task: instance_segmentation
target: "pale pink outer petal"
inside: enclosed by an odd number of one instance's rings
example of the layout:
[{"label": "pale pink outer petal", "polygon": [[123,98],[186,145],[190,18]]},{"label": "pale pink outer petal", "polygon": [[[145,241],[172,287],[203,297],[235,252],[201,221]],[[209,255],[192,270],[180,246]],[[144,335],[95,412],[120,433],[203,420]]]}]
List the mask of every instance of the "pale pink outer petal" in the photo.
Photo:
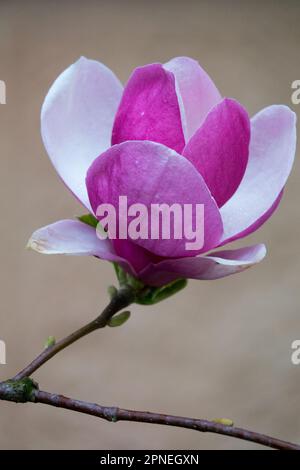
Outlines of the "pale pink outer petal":
[{"label": "pale pink outer petal", "polygon": [[184,149],[185,142],[182,125],[181,111],[175,85],[175,79],[173,74],[165,70],[161,64],[150,64],[134,70],[125,87],[121,102],[116,115],[112,133],[112,145],[118,144],[125,141],[140,140],[147,140],[157,142],[163,144],[179,153]]},{"label": "pale pink outer petal", "polygon": [[279,105],[274,105],[264,109],[254,116],[251,121],[251,135],[248,165],[243,180],[235,193],[220,210],[224,226],[224,232],[221,243],[222,245],[228,242],[245,236],[254,231],[271,216],[278,205],[281,198],[281,193],[289,175],[293,164],[296,147],[296,115],[287,106]]},{"label": "pale pink outer petal", "polygon": [[196,60],[186,57],[177,57],[164,64],[164,68],[175,75],[176,80],[181,97],[178,101],[182,100],[186,124],[186,140],[188,140],[200,126],[204,120],[206,116],[213,106],[217,104],[222,98],[218,90],[208,74],[204,71]]},{"label": "pale pink outer petal", "polygon": [[201,127],[196,132],[188,142],[182,153],[188,160],[192,162],[204,179],[219,207],[222,207],[230,197],[234,194],[240,183],[244,175],[247,166],[248,158],[250,135],[250,121],[246,110],[236,101],[229,98],[225,98],[210,111]]},{"label": "pale pink outer petal", "polygon": [[107,261],[117,262],[134,276],[135,272],[126,260],[116,255],[110,240],[101,240],[97,237],[95,228],[88,225],[77,220],[66,220],[59,221],[36,230],[32,235],[27,245],[28,248],[43,254],[85,255],[95,256]]},{"label": "pale pink outer petal", "polygon": [[227,250],[211,253],[206,256],[200,256],[189,258],[170,259],[162,261],[157,264],[151,265],[144,269],[139,275],[140,279],[149,285],[160,286],[173,281],[178,278],[188,278],[202,280],[212,280],[222,278],[245,270],[253,265],[258,263],[265,257],[266,253],[265,245],[260,244],[233,250]]},{"label": "pale pink outer petal", "polygon": [[260,217],[251,225],[237,235],[232,236],[232,238],[224,240],[219,244],[219,247],[237,239],[242,238],[250,234],[255,231],[265,223],[277,209],[280,203],[283,196],[284,190],[282,190],[270,208]]},{"label": "pale pink outer petal", "polygon": [[77,198],[90,210],[90,206],[85,185],[85,178],[88,167],[96,157],[110,146],[111,135],[114,118],[121,98],[123,87],[112,71],[99,62],[81,57],[77,62],[73,64],[57,78],[51,87],[45,99],[41,113],[41,131],[45,147],[54,166],[61,178]]},{"label": "pale pink outer petal", "polygon": [[[105,203],[112,204],[117,210],[119,206],[119,196],[127,196],[128,207],[137,203],[144,204],[150,217],[152,204],[166,204],[170,206],[175,203],[180,204],[182,209],[184,204],[191,204],[195,213],[195,204],[204,204],[204,247],[197,252],[205,252],[215,247],[219,242],[222,232],[222,225],[219,210],[202,177],[188,160],[165,146],[157,143],[146,141],[129,141],[112,147],[96,159],[88,170],[86,182],[91,205],[95,214],[99,205]],[[187,240],[184,236],[180,239],[161,239],[153,239],[148,231],[148,239],[136,239],[135,243],[157,255],[167,257],[192,256],[193,252],[185,249]],[[149,216],[148,221],[149,228],[151,220]]]}]

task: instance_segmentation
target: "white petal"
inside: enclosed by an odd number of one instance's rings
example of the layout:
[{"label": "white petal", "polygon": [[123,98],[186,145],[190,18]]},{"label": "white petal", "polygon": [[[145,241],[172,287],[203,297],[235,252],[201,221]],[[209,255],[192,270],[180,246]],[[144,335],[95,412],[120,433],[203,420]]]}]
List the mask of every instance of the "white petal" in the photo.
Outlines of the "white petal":
[{"label": "white petal", "polygon": [[41,128],[44,144],[51,160],[61,178],[79,200],[90,210],[90,206],[85,185],[86,172],[93,160],[111,145],[111,134],[115,114],[121,98],[123,87],[112,71],[99,62],[82,57],[62,73],[52,85],[44,101],[41,114]]},{"label": "white petal", "polygon": [[296,143],[296,115],[288,107],[280,105],[274,105],[264,109],[251,119],[251,133],[248,166],[240,185],[235,193],[220,210],[224,226],[224,231],[222,244],[245,236],[257,229],[270,216],[277,205],[276,203],[291,171],[295,155]]},{"label": "white petal", "polygon": [[28,243],[27,247],[44,254],[61,254],[84,255],[100,256],[103,254],[115,254],[109,240],[101,240],[97,237],[95,228],[76,220],[62,220],[36,230],[33,234]]}]

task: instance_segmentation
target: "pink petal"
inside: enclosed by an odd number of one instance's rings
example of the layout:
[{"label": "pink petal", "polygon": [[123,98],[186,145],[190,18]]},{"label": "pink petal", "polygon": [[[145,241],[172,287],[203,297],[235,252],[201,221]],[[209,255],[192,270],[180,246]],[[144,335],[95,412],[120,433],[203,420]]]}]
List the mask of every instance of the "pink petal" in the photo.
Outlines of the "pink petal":
[{"label": "pink petal", "polygon": [[59,175],[72,192],[90,210],[85,183],[86,172],[91,163],[98,155],[109,147],[114,117],[122,95],[122,85],[116,77],[109,69],[99,62],[87,59],[82,57],[62,73],[50,88],[43,105],[41,116],[41,125],[43,141],[50,158]]},{"label": "pink petal", "polygon": [[159,286],[170,282],[178,278],[189,278],[203,280],[210,280],[222,278],[245,270],[253,265],[259,263],[265,256],[267,248],[262,244],[252,246],[233,250],[226,250],[212,253],[206,256],[200,256],[189,258],[169,259],[148,267],[139,274],[142,281],[150,285]]},{"label": "pink petal", "polygon": [[224,232],[221,244],[243,237],[254,231],[269,218],[276,208],[281,198],[280,194],[290,173],[294,160],[296,145],[296,115],[287,106],[275,105],[264,109],[251,119],[251,136],[248,165],[243,179],[238,189],[231,199],[222,207],[221,212],[224,225]]},{"label": "pink petal", "polygon": [[135,272],[127,261],[116,255],[110,240],[101,240],[97,237],[95,228],[76,220],[62,220],[41,228],[33,233],[28,243],[27,247],[43,254],[87,255],[91,256],[95,256],[105,260],[119,262],[126,270],[134,275]]},{"label": "pink petal", "polygon": [[175,150],[180,153],[185,144],[181,121],[180,109],[175,88],[175,79],[172,73],[168,72],[159,64],[150,64],[136,69],[131,76],[125,88],[121,102],[115,119],[112,136],[112,145],[131,140],[148,140],[161,143]]},{"label": "pink petal", "polygon": [[112,240],[112,244],[117,255],[123,259],[127,260],[134,269],[137,274],[144,269],[149,265],[156,262],[160,261],[160,257],[151,253],[135,243],[130,240],[124,240],[116,239]]},{"label": "pink petal", "polygon": [[[222,225],[218,208],[201,176],[189,161],[172,150],[160,144],[146,141],[125,142],[111,148],[95,160],[87,174],[87,188],[92,208],[96,212],[99,205],[103,203],[111,203],[117,210],[119,206],[119,196],[128,196],[128,206],[139,202],[146,205],[149,215],[151,204],[191,204],[194,210],[196,204],[204,204],[205,231],[203,248],[199,252],[206,251],[217,245],[222,233]],[[184,236],[180,239],[174,239],[172,232],[171,239],[153,239],[149,235],[148,239],[136,239],[135,243],[160,256],[190,256],[196,252],[187,251],[185,245],[187,240]]]},{"label": "pink petal", "polygon": [[239,103],[234,100],[226,98],[217,105],[210,111],[201,127],[196,132],[190,140],[183,151],[183,155],[191,161],[203,177],[218,205],[220,207],[234,194],[242,179],[247,166],[250,135],[250,124],[247,112]]},{"label": "pink petal", "polygon": [[206,116],[213,106],[217,104],[222,98],[217,88],[206,72],[201,68],[197,61],[187,57],[178,57],[171,60],[163,66],[165,69],[171,72],[175,75],[179,90],[182,99],[185,115],[187,129],[186,138],[189,139],[200,126],[204,120]]}]

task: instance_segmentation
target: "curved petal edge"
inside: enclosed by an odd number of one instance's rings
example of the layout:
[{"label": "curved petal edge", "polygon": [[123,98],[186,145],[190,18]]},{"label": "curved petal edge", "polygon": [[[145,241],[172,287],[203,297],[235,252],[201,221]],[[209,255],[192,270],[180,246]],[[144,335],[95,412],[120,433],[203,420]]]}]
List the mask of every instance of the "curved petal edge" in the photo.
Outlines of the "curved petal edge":
[{"label": "curved petal edge", "polygon": [[261,244],[251,246],[232,250],[225,250],[211,253],[206,256],[199,256],[192,258],[183,258],[166,260],[154,265],[150,266],[140,273],[140,278],[145,282],[151,285],[159,286],[172,281],[178,278],[186,278],[202,280],[212,280],[221,278],[241,272],[260,262],[266,256],[266,246]]},{"label": "curved petal edge", "polygon": [[182,102],[185,118],[186,137],[187,141],[201,125],[211,108],[217,104],[222,98],[220,93],[212,80],[209,76],[196,60],[188,57],[176,57],[164,64],[164,68],[174,74],[180,96],[179,101]]},{"label": "curved petal edge", "polygon": [[137,275],[127,260],[116,255],[111,243],[108,239],[104,240],[100,240],[97,236],[96,229],[84,223],[77,220],[66,219],[59,221],[36,230],[32,235],[28,241],[27,248],[43,254],[56,254],[84,256],[94,256],[107,261],[118,262],[125,270],[133,275]]},{"label": "curved petal edge", "polygon": [[41,130],[43,142],[54,167],[66,185],[84,206],[90,210],[90,206],[86,191],[85,180],[86,171],[96,157],[110,146],[112,128],[115,114],[121,98],[123,87],[111,70],[99,62],[82,57],[73,64],[58,77],[50,88],[42,106],[41,117]]},{"label": "curved petal edge", "polygon": [[230,241],[241,238],[251,233],[267,220],[278,206],[282,191],[290,173],[294,160],[296,148],[296,115],[287,106],[279,105],[273,105],[262,110],[251,119],[251,136],[248,163],[245,174],[236,192],[225,204],[220,210],[224,226],[224,233],[221,241],[222,245]]}]

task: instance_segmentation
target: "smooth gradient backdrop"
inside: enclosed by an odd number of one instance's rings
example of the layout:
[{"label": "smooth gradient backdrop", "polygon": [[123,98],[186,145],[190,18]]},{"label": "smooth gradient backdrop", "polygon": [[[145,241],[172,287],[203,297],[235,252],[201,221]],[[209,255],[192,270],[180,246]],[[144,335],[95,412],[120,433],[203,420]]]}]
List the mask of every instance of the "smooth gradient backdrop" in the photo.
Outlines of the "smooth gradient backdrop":
[{"label": "smooth gradient backdrop", "polygon": [[[60,219],[71,217],[85,212],[61,182],[48,160],[40,135],[40,108],[50,85],[60,72],[82,55],[99,60],[108,65],[125,82],[134,67],[157,61],[164,62],[175,56],[186,55],[196,58],[213,78],[223,95],[236,98],[247,107],[251,116],[267,105],[278,103],[289,105],[299,115],[300,107],[291,104],[291,83],[300,77],[299,45],[300,41],[300,3],[296,1],[167,1],[104,0],[100,1],[28,1],[0,0],[0,78],[7,84],[7,105],[0,105],[0,225],[1,229],[0,336],[7,344],[7,366],[0,365],[0,380],[9,377],[26,364],[40,351],[48,335],[60,338],[93,318],[107,303],[106,287],[115,282],[112,265],[92,258],[44,256],[24,249],[28,239],[35,229]],[[299,403],[300,367],[291,364],[291,342],[300,338],[299,283],[300,262],[299,239],[300,164],[297,160],[281,205],[271,220],[255,234],[234,246],[265,242],[268,249],[267,258],[259,265],[241,274],[217,281],[192,281],[183,293],[154,307],[132,306],[132,319],[123,328],[98,331],[83,339],[55,358],[34,375],[41,388],[104,404],[212,419],[224,417],[231,418],[236,424],[289,440],[300,441]],[[34,404],[19,405],[0,402],[0,449],[230,449],[250,449],[258,446],[229,438],[180,429],[130,423],[111,424],[91,417]]]}]

